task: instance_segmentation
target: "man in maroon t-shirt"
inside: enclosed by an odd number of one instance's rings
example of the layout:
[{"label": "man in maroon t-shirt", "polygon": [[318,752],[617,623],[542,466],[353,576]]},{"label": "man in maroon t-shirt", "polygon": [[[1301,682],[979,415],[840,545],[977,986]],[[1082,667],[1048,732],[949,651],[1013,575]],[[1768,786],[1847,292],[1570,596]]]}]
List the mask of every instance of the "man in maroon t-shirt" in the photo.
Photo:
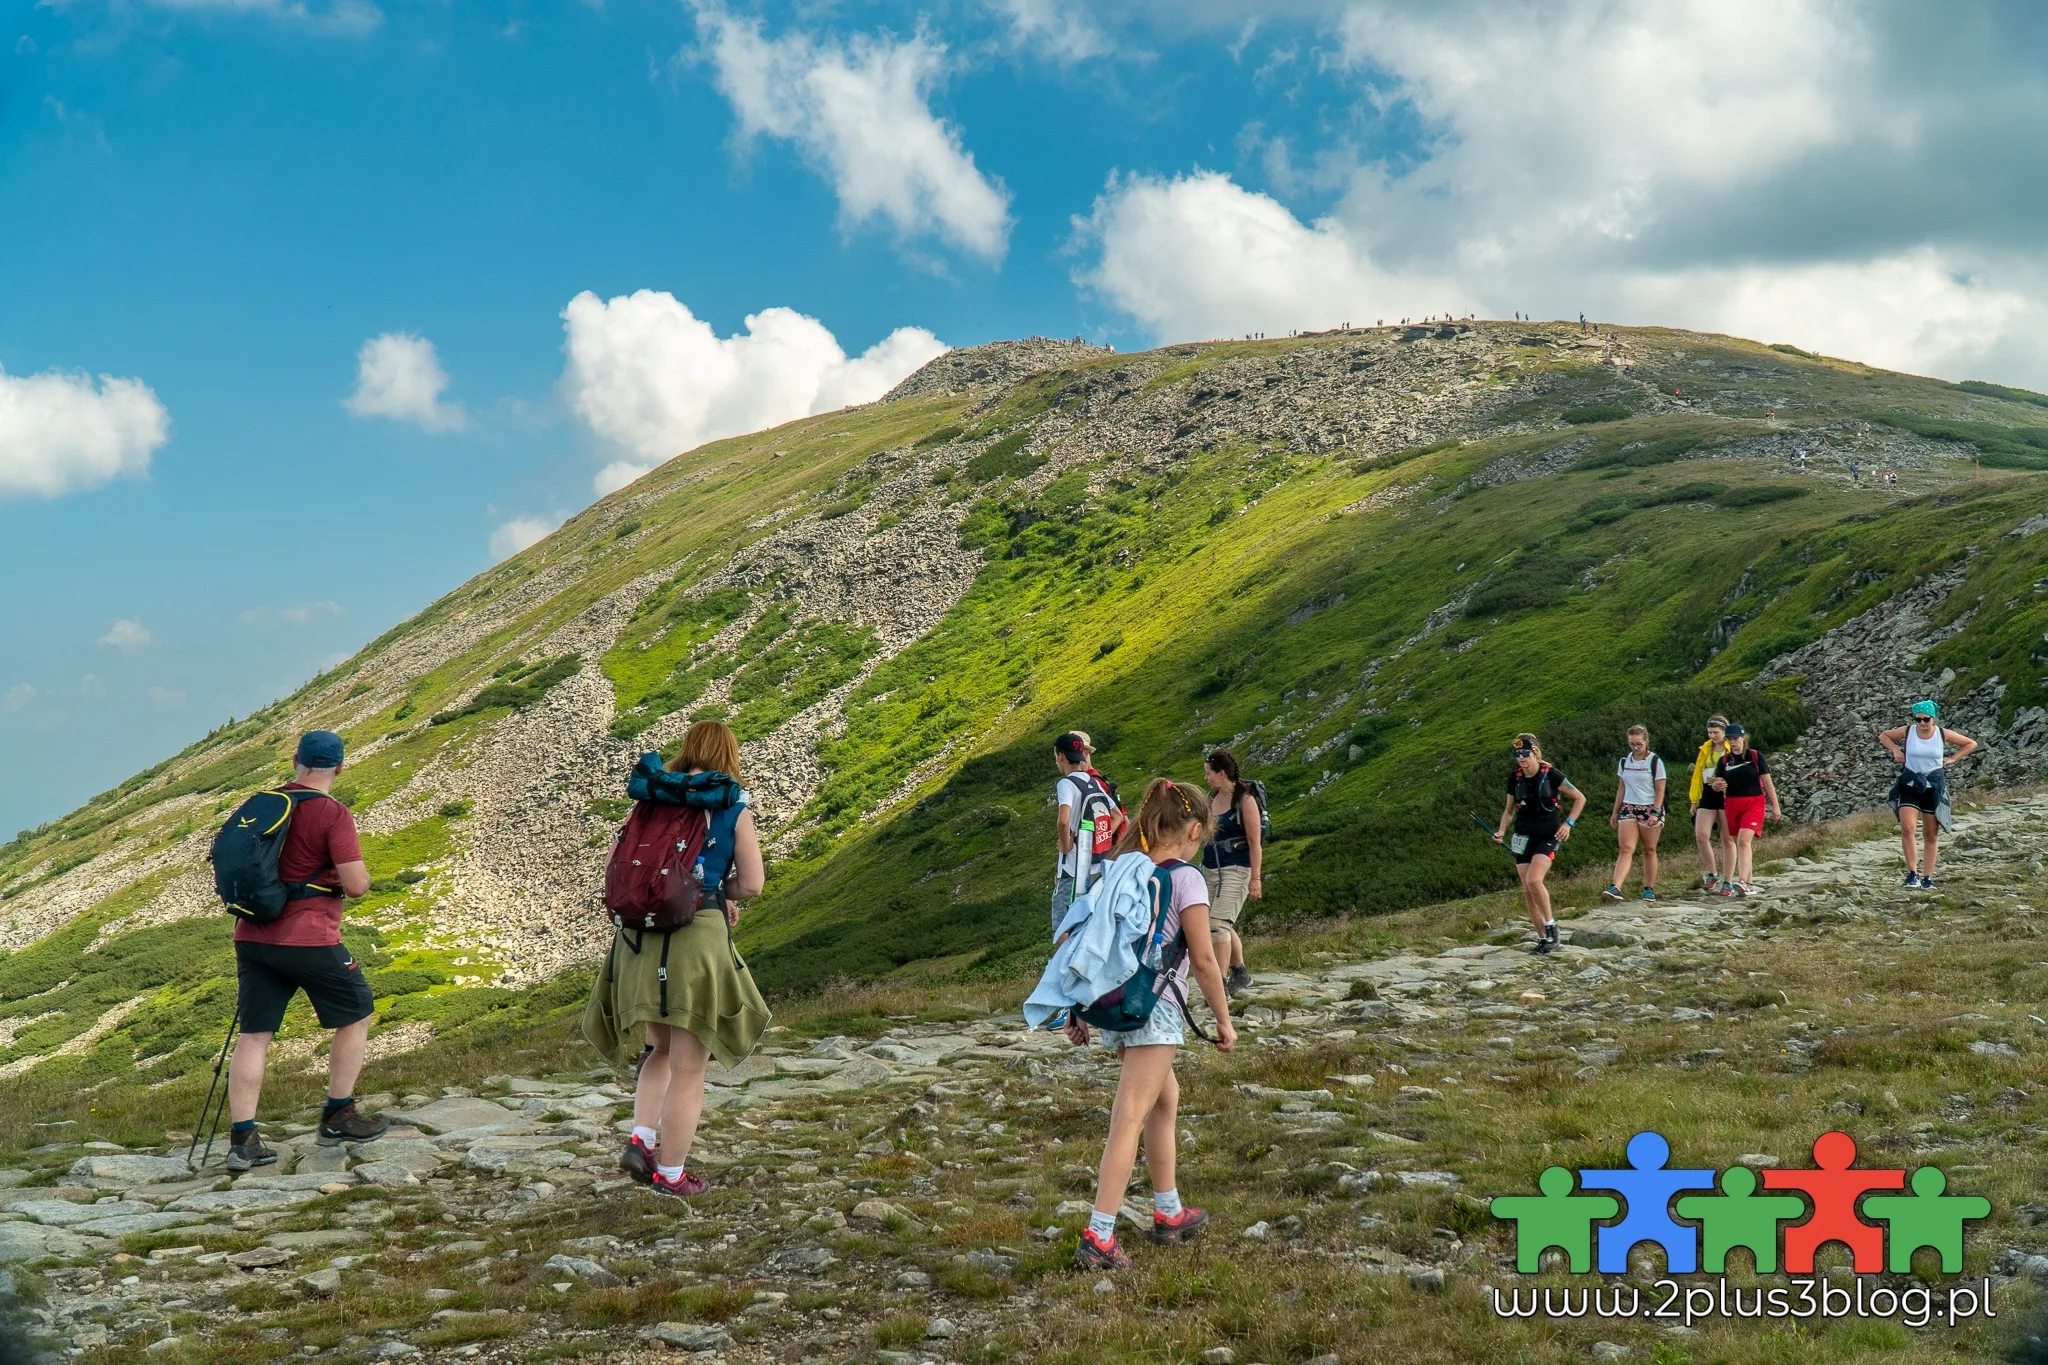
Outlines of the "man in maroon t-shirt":
[{"label": "man in maroon t-shirt", "polygon": [[328,794],[343,762],[343,741],[331,731],[304,734],[296,751],[294,780],[282,790],[313,793],[297,800],[279,857],[278,873],[287,885],[302,884],[312,894],[288,901],[279,919],[263,926],[238,920],[234,933],[238,971],[240,1036],[229,1070],[229,1106],[233,1123],[228,1168],[242,1171],[277,1160],[276,1152],[264,1146],[255,1126],[269,1046],[294,993],[304,990],[322,1028],[336,1030],[329,1054],[328,1097],[316,1140],[324,1147],[371,1140],[385,1133],[390,1121],[358,1112],[352,1093],[364,1059],[374,999],[361,969],[339,936],[344,898],[366,895],[370,882],[350,810]]}]

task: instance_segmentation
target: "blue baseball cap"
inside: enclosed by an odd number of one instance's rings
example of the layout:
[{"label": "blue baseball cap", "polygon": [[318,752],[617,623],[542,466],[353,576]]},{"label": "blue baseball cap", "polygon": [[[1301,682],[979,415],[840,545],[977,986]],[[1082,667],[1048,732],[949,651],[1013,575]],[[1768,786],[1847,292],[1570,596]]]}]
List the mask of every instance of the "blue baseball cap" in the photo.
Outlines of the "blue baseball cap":
[{"label": "blue baseball cap", "polygon": [[295,755],[295,763],[309,769],[337,769],[343,764],[344,746],[342,738],[336,732],[320,730],[306,733],[299,741]]}]

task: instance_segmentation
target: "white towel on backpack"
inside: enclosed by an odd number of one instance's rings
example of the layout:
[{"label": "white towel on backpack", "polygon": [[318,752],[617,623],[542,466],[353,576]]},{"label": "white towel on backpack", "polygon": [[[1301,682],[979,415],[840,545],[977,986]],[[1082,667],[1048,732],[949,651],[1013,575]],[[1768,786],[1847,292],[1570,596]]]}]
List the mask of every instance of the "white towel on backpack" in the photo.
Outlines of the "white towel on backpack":
[{"label": "white towel on backpack", "polygon": [[1035,1029],[1075,1006],[1086,1007],[1126,982],[1138,970],[1142,950],[1156,910],[1150,881],[1157,865],[1146,853],[1134,851],[1112,860],[1100,880],[1085,893],[1076,897],[1059,929],[1060,938],[1038,984],[1024,1005],[1024,1021]]}]

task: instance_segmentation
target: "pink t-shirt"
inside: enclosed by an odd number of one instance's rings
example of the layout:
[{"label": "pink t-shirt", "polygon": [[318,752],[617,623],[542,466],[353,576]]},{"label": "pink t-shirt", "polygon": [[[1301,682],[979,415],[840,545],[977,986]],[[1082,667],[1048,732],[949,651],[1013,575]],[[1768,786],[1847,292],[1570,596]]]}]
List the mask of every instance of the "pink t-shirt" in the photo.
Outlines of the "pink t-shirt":
[{"label": "pink t-shirt", "polygon": [[[1170,944],[1180,930],[1184,908],[1192,906],[1208,907],[1209,899],[1206,883],[1199,869],[1187,863],[1180,863],[1169,871],[1172,894],[1165,922],[1166,942]],[[1185,997],[1187,991],[1191,960],[1184,955],[1171,977]]]}]

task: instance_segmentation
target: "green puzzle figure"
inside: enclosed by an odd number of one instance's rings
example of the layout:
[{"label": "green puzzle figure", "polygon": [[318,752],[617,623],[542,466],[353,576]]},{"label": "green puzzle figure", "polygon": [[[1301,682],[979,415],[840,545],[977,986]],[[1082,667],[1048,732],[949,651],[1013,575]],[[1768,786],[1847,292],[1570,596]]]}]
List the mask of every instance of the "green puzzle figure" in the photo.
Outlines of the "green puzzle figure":
[{"label": "green puzzle figure", "polygon": [[1588,1273],[1592,1266],[1592,1223],[1618,1214],[1621,1205],[1613,1196],[1572,1194],[1574,1179],[1569,1169],[1554,1165],[1544,1170],[1538,1180],[1541,1196],[1495,1196],[1489,1205],[1495,1216],[1516,1222],[1517,1270],[1525,1274],[1539,1271],[1542,1252],[1555,1246],[1566,1253],[1571,1273]]},{"label": "green puzzle figure", "polygon": [[1963,1222],[1987,1217],[1991,1209],[1988,1199],[1978,1196],[1945,1196],[1946,1180],[1944,1173],[1929,1165],[1916,1170],[1911,1179],[1912,1195],[1873,1196],[1866,1199],[1863,1208],[1868,1217],[1888,1224],[1888,1269],[1894,1273],[1910,1273],[1913,1253],[1924,1246],[1937,1250],[1944,1274],[1962,1271]]},{"label": "green puzzle figure", "polygon": [[1750,1168],[1739,1166],[1724,1171],[1720,1179],[1721,1195],[1690,1195],[1676,1200],[1676,1213],[1702,1223],[1703,1256],[1702,1269],[1710,1273],[1725,1273],[1727,1253],[1738,1246],[1752,1250],[1757,1273],[1771,1273],[1777,1270],[1778,1223],[1798,1218],[1805,1210],[1805,1200],[1795,1195],[1755,1195],[1756,1175]]}]

